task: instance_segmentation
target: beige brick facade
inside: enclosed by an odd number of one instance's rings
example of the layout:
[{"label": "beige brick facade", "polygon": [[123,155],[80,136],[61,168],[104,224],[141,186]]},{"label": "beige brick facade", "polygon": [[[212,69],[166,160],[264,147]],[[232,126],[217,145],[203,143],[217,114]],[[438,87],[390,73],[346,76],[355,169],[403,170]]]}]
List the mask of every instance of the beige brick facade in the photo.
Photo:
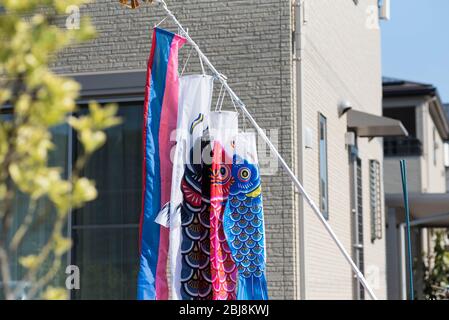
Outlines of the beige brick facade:
[{"label": "beige brick facade", "polygon": [[[347,250],[351,252],[351,220],[349,162],[348,151],[345,145],[346,117],[338,117],[337,106],[343,99],[353,103],[354,109],[378,115],[382,115],[381,96],[381,84],[380,29],[370,25],[370,8],[377,10],[376,1],[363,1],[356,6],[353,1],[306,1],[305,6],[307,23],[304,27],[305,40],[303,61],[304,65],[304,126],[311,128],[316,141],[318,134],[318,113],[322,113],[327,119],[328,128],[329,214],[329,222]],[[305,299],[353,299],[352,276],[349,266],[310,209],[306,207],[304,217],[305,232],[304,236],[305,258]],[[365,258],[365,273],[372,283],[379,298],[386,298],[385,243],[383,238],[372,243],[370,238],[369,173],[369,159],[376,159],[382,163],[383,154],[381,138],[376,138],[370,141],[366,138],[358,138],[359,156],[362,160],[363,202]],[[318,172],[318,148],[304,149],[304,186],[317,202],[319,195]],[[318,146],[317,140],[314,144]]]}]

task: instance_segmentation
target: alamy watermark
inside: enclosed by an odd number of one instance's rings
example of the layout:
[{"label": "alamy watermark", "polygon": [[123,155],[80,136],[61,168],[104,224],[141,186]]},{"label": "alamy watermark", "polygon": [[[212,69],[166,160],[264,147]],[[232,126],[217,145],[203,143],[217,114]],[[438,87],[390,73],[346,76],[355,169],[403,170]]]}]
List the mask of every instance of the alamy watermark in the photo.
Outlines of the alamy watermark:
[{"label": "alamy watermark", "polygon": [[[220,156],[220,162],[226,164],[232,164],[234,149],[238,149],[235,145],[238,135],[232,130],[220,130],[219,139],[214,139],[207,135],[194,138],[183,130],[173,130],[170,135],[170,160],[173,165],[177,161],[185,164],[198,165],[212,165],[212,151],[215,141],[220,141],[225,144],[224,149],[227,150],[226,154]],[[257,152],[258,163],[261,171],[261,175],[268,176],[276,175],[278,172],[278,159],[276,155],[268,146],[264,140],[257,135],[255,130],[248,130],[245,132],[253,132],[256,136],[256,146],[239,145],[238,150],[251,149],[254,147]],[[262,130],[275,147],[277,148],[279,140],[279,129],[275,128],[268,130]]]},{"label": "alamy watermark", "polygon": [[71,5],[66,8],[66,14],[68,14],[65,25],[67,29],[80,29],[80,8],[75,5]]},{"label": "alamy watermark", "polygon": [[78,266],[74,265],[68,265],[66,268],[65,272],[67,276],[66,278],[65,285],[67,290],[79,290],[80,288],[80,271]]},{"label": "alamy watermark", "polygon": [[365,276],[368,283],[372,289],[376,290],[381,288],[381,279],[380,274],[381,272],[379,266],[375,265],[368,265],[365,272]]},{"label": "alamy watermark", "polygon": [[365,24],[366,28],[370,30],[376,30],[380,29],[379,20],[379,7],[376,5],[368,5],[365,12],[366,13],[366,17]]}]

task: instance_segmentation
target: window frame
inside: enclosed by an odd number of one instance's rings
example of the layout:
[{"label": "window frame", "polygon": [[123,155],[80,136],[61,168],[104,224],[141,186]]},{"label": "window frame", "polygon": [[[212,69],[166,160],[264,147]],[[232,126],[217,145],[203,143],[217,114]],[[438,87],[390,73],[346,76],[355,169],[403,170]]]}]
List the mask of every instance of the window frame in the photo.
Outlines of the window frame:
[{"label": "window frame", "polygon": [[[65,74],[61,76],[71,77],[81,85],[80,97],[76,100],[77,106],[87,105],[92,100],[100,104],[111,103],[133,103],[131,102],[141,103],[143,109],[144,102],[146,79],[146,70],[135,70],[137,71],[117,72],[99,72],[79,74]],[[75,242],[73,231],[77,229],[82,230],[83,226],[75,226],[73,222],[75,209],[70,208],[67,219],[67,236]],[[72,165],[73,157],[76,157],[75,151],[75,142],[73,137],[74,133],[73,130],[69,130],[69,149],[68,166]],[[67,255],[67,265],[71,265],[76,262],[75,251],[74,253],[75,245],[69,251]],[[103,228],[131,228],[136,226],[117,224],[105,226]],[[69,290],[68,295],[70,300],[75,299],[75,294],[74,290]]]}]

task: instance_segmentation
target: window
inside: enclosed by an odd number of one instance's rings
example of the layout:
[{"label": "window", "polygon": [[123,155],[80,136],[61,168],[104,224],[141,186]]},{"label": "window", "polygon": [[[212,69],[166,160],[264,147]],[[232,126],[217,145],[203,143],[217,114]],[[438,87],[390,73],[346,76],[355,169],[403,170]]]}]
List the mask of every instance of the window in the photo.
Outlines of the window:
[{"label": "window", "polygon": [[433,131],[433,162],[435,167],[437,164],[437,151],[438,147],[437,138],[437,130],[434,126]]},{"label": "window", "polygon": [[[356,227],[356,238],[355,249],[356,263],[360,271],[364,274],[364,244],[363,219],[363,215],[362,178],[362,163],[360,158],[357,158],[356,169],[356,219],[355,223]],[[356,279],[354,280],[357,281],[357,298],[360,300],[364,300],[365,296],[365,290],[362,284]]]},{"label": "window", "polygon": [[[107,130],[107,143],[95,152],[82,173],[95,181],[98,192],[97,199],[72,212],[65,231],[73,241],[72,250],[64,259],[60,270],[52,285],[64,287],[66,276],[64,272],[67,265],[75,265],[79,267],[80,275],[80,290],[71,290],[71,299],[135,299],[136,293],[137,272],[139,264],[138,243],[138,226],[141,208],[141,171],[142,151],[141,146],[142,136],[142,101],[131,103],[120,103],[118,115],[122,118],[123,123]],[[36,205],[35,213],[42,221],[37,228],[30,230],[17,255],[11,258],[11,275],[14,282],[24,288],[22,295],[26,298],[27,283],[18,283],[25,271],[18,262],[19,257],[35,253],[43,246],[50,235],[52,223],[52,216],[57,213],[46,199],[42,199]],[[65,177],[72,169],[72,165],[81,147],[73,136],[75,133],[66,124],[51,129],[55,146],[49,155],[49,164],[65,168]],[[27,212],[29,200],[19,192],[13,206],[18,218],[13,221],[13,231],[18,228],[20,221]],[[1,120],[8,120],[9,114],[1,115]],[[81,115],[86,110],[81,105]]]},{"label": "window", "polygon": [[401,121],[411,137],[416,137],[416,107],[395,107],[393,108],[385,108],[383,111],[383,116],[391,118]]},{"label": "window", "polygon": [[384,137],[384,154],[386,157],[401,156],[420,156],[422,153],[422,143],[416,136],[416,107],[397,107],[393,108],[387,108],[383,110],[383,116],[401,121],[410,135],[406,137]]},{"label": "window", "polygon": [[381,178],[380,165],[379,161],[375,160],[369,160],[369,178],[370,202],[371,224],[371,241],[373,242],[377,239],[382,239],[382,229],[381,190]]},{"label": "window", "polygon": [[[29,288],[29,284],[24,279],[26,271],[19,263],[20,257],[38,253],[47,242],[50,236],[53,226],[53,221],[57,213],[50,201],[44,197],[37,201],[33,206],[28,196],[18,191],[13,202],[13,219],[11,227],[11,235],[16,232],[24,220],[26,216],[30,215],[34,216],[33,224],[20,246],[15,254],[10,257],[10,264],[11,280],[13,289],[18,291],[19,297],[23,299],[27,299],[26,293]],[[54,148],[49,153],[48,165],[61,167],[63,170],[63,177],[67,178],[67,161],[68,139],[69,127],[66,125],[61,125],[51,129],[51,133],[53,137]],[[65,268],[62,267],[50,284],[56,286],[64,286],[66,276],[64,272]],[[8,113],[0,115],[0,121],[8,121],[12,118]],[[39,276],[48,271],[45,267],[49,264],[47,261],[39,271]],[[0,290],[0,300],[4,299],[3,290]],[[3,285],[0,280],[0,287]],[[37,296],[43,291],[40,290]]]},{"label": "window", "polygon": [[319,177],[320,205],[320,210],[325,218],[327,219],[329,218],[328,197],[328,178],[327,155],[327,119],[321,114],[319,114]]},{"label": "window", "polygon": [[[123,120],[122,124],[107,130],[107,143],[93,155],[85,169],[84,175],[95,180],[98,191],[98,198],[72,214],[71,229],[73,244],[70,263],[78,266],[80,271],[80,290],[71,290],[73,299],[135,299],[138,265],[138,225],[141,207],[141,165],[142,153],[141,146],[142,102],[120,104],[119,115]],[[81,146],[75,141],[73,145],[73,151],[75,155]]]},{"label": "window", "polygon": [[[80,290],[70,290],[70,299],[135,299],[139,264],[138,241],[138,226],[141,209],[142,178],[141,174],[142,156],[142,110],[144,94],[143,90],[146,77],[145,72],[137,71],[126,72],[81,75],[73,76],[82,86],[79,115],[86,112],[85,104],[92,99],[101,102],[114,102],[119,104],[118,114],[123,120],[122,124],[106,130],[107,142],[103,147],[96,151],[89,161],[82,174],[95,181],[98,192],[97,199],[70,213],[65,232],[73,241],[72,249],[64,259],[59,273],[52,285],[64,288],[66,279],[65,268],[68,264],[79,266],[80,276]],[[36,204],[36,215],[43,213],[50,216],[47,220],[41,217],[42,224],[28,235],[16,257],[11,258],[12,279],[22,288],[27,289],[27,284],[17,282],[24,275],[24,270],[18,263],[18,257],[30,254],[35,254],[37,249],[41,247],[49,237],[51,230],[46,223],[51,222],[51,215],[56,214],[49,202],[44,199]],[[50,155],[49,164],[63,168],[66,178],[72,170],[74,162],[81,147],[74,136],[76,133],[67,125],[52,128],[53,140],[55,146]],[[14,204],[19,220],[25,215],[28,201],[22,194],[18,194]],[[7,121],[11,116],[7,114],[1,114],[0,119]],[[14,221],[13,229],[17,227],[18,222]],[[26,298],[24,289],[22,297]]]}]

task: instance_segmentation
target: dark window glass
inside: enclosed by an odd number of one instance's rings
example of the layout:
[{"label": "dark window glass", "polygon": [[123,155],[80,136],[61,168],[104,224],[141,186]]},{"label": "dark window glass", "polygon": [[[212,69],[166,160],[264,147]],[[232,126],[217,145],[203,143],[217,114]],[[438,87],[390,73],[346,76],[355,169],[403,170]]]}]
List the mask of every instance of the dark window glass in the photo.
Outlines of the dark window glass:
[{"label": "dark window glass", "polygon": [[[135,224],[139,221],[142,175],[141,177],[142,133],[142,107],[138,105],[120,105],[119,115],[122,119],[122,124],[107,130],[107,142],[101,149],[97,150],[89,161],[84,171],[84,175],[95,180],[98,191],[98,198],[75,213],[73,221],[74,226],[79,225],[128,224]],[[77,153],[81,152],[81,145],[74,145]]]},{"label": "dark window glass", "polygon": [[415,107],[402,107],[398,108],[387,108],[383,109],[383,116],[391,118],[401,121],[404,126],[407,130],[409,134],[409,137],[416,137],[416,122]]},{"label": "dark window glass", "polygon": [[[32,223],[16,252],[10,256],[11,287],[17,291],[20,299],[27,299],[27,292],[29,288],[29,283],[23,281],[26,271],[19,263],[19,258],[28,255],[40,253],[41,249],[48,241],[51,235],[53,228],[56,211],[50,201],[45,197],[40,199],[34,203],[31,202],[29,197],[17,190],[15,196],[12,207],[13,213],[13,219],[9,236],[9,242],[20,226],[28,219],[32,218]],[[48,165],[52,167],[60,167],[63,173],[63,177],[67,178],[68,152],[68,137],[69,129],[67,125],[60,125],[50,129],[54,148],[49,152]],[[63,287],[65,283],[64,267],[62,267],[50,284],[54,286]],[[38,272],[37,279],[48,272],[53,260],[48,260],[43,263]],[[0,122],[12,120],[11,114],[5,114],[0,115]],[[68,257],[63,256],[62,261],[62,266],[65,266]],[[4,299],[3,294],[3,290],[0,290],[0,300]],[[39,297],[42,291],[40,290],[35,297]]]},{"label": "dark window glass", "polygon": [[321,114],[319,114],[319,177],[320,181],[319,185],[320,193],[320,210],[327,220],[328,218],[328,178],[327,155],[327,121],[325,117]]},{"label": "dark window glass", "polygon": [[[80,290],[72,291],[72,297],[76,299],[135,299],[136,293],[136,279],[138,264],[138,225],[141,207],[141,168],[142,154],[141,145],[142,103],[120,105],[119,115],[124,120],[122,124],[107,130],[107,142],[101,149],[97,151],[89,162],[84,173],[88,177],[95,180],[98,191],[98,198],[73,214],[72,225],[72,233],[74,244],[72,251],[72,264],[78,265],[81,275]],[[74,147],[75,153],[81,151],[81,146],[75,143]]]},{"label": "dark window glass", "polygon": [[71,291],[74,299],[119,299],[123,300],[136,298],[136,290],[138,259],[138,228],[130,226],[121,226],[104,228],[98,226],[78,229],[74,229],[72,236],[75,243],[73,261],[72,263],[78,266],[80,271],[80,289]]},{"label": "dark window glass", "polygon": [[402,107],[396,108],[387,108],[383,110],[383,115],[387,117],[401,121],[410,135],[406,137],[384,137],[384,154],[386,157],[401,156],[420,156],[422,153],[422,143],[416,136],[416,112],[415,107]]},{"label": "dark window glass", "polygon": [[[66,275],[64,271],[69,264],[79,266],[80,276],[80,289],[71,291],[71,299],[135,299],[138,262],[138,225],[141,207],[141,170],[142,152],[141,147],[142,135],[142,102],[120,104],[119,115],[123,120],[123,124],[107,130],[107,143],[93,155],[83,173],[89,178],[95,180],[99,198],[80,209],[72,212],[72,218],[69,222],[68,234],[73,240],[73,246],[70,254],[63,258],[61,269],[52,284],[61,287],[65,286]],[[26,298],[27,284],[19,281],[24,276],[24,270],[18,263],[18,257],[38,253],[51,234],[53,217],[56,213],[49,201],[43,198],[36,205],[34,212],[37,223],[28,233],[17,254],[11,257],[11,274],[14,285],[22,287],[22,298]],[[81,150],[81,146],[70,136],[74,133],[66,124],[51,129],[55,146],[49,157],[49,165],[63,168],[65,177],[71,168],[73,162]],[[12,233],[17,229],[29,210],[29,198],[19,192],[14,202],[15,217],[12,227]],[[0,121],[9,121],[12,115],[4,114],[0,116]],[[50,265],[43,265],[42,273],[47,272]],[[85,109],[81,108],[80,114],[85,113]]]}]

